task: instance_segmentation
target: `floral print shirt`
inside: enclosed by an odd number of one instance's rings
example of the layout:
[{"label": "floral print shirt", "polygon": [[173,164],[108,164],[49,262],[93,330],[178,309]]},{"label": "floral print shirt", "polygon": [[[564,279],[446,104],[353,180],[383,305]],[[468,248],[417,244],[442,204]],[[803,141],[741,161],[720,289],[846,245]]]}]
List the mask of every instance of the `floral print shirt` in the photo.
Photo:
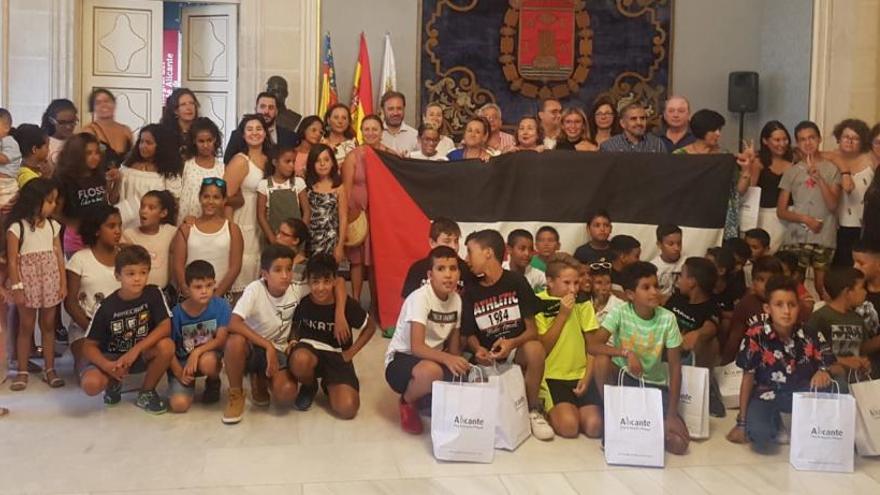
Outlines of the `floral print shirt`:
[{"label": "floral print shirt", "polygon": [[754,374],[754,384],[753,397],[768,401],[776,400],[778,394],[788,394],[809,389],[812,376],[820,369],[833,364],[835,360],[828,343],[821,334],[814,337],[810,335],[801,327],[794,330],[789,341],[784,341],[777,334],[768,321],[754,325],[745,332],[736,361],[737,366],[746,372]]}]

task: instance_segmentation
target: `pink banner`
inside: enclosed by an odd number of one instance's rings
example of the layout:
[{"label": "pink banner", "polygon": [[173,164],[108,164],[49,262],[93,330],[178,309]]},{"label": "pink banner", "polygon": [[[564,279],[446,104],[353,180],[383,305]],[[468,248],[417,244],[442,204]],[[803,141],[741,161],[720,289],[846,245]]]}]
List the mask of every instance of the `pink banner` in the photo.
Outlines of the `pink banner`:
[{"label": "pink banner", "polygon": [[163,101],[168,98],[174,88],[180,86],[180,32],[177,30],[164,30],[163,35]]}]

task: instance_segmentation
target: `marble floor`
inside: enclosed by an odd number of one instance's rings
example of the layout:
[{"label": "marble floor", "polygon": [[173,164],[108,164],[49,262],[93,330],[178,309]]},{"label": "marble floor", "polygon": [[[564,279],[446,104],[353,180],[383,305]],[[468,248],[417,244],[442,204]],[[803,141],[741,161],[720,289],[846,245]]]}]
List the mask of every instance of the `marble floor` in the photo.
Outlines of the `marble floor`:
[{"label": "marble floor", "polygon": [[[383,380],[382,357],[387,341],[377,336],[356,360],[362,385],[362,405],[358,418],[349,422],[332,419],[321,396],[309,412],[248,407],[244,421],[235,427],[221,424],[222,403],[211,407],[197,406],[185,415],[149,416],[133,406],[134,394],[126,394],[121,405],[107,410],[99,398],[87,398],[71,384],[55,392],[33,377],[28,391],[12,393],[4,383],[0,389],[0,404],[10,408],[12,414],[0,420],[0,494],[82,494],[86,493],[163,494],[412,494],[416,493],[457,494],[637,494],[672,493],[676,495],[795,493],[799,495],[880,494],[880,460],[857,459],[854,474],[822,474],[796,471],[788,465],[788,448],[771,457],[756,457],[747,447],[728,443],[723,436],[733,422],[732,414],[722,420],[711,419],[712,439],[693,443],[688,456],[666,456],[666,469],[638,469],[607,466],[598,442],[584,438],[541,442],[531,438],[513,453],[499,451],[492,465],[441,463],[432,458],[429,432],[419,437],[404,434],[399,428],[395,397]],[[70,370],[70,362],[64,359],[59,367]]]}]

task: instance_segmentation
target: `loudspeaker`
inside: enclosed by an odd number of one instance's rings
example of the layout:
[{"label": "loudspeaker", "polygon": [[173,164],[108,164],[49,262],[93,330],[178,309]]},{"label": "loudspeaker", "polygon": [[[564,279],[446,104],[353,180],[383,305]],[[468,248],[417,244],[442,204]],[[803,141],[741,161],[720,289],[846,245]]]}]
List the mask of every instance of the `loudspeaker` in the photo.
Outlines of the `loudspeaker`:
[{"label": "loudspeaker", "polygon": [[729,73],[728,90],[728,111],[736,113],[747,113],[756,112],[758,108],[758,96],[759,76],[757,72],[752,72],[738,71]]}]

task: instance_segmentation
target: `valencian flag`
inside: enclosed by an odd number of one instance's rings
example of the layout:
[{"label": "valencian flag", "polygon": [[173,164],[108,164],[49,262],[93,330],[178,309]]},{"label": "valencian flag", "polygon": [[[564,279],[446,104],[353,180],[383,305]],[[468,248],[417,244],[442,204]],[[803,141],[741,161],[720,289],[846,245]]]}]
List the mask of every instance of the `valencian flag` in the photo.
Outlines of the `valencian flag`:
[{"label": "valencian flag", "polygon": [[499,230],[505,237],[513,229],[522,228],[534,233],[542,225],[552,225],[559,231],[562,251],[571,253],[587,240],[585,221],[591,211],[606,209],[613,220],[613,234],[630,234],[641,241],[643,260],[653,259],[657,253],[655,232],[657,224],[672,223],[682,227],[684,240],[682,257],[703,256],[708,248],[720,244],[736,165],[733,155],[681,155],[622,153],[585,153],[562,151],[510,153],[491,159],[488,164],[475,160],[441,164],[404,158],[368,150],[366,164],[371,246],[381,326],[394,326],[402,302],[401,291],[408,270],[412,263],[428,255],[429,228],[432,218],[445,217],[457,221],[462,230],[460,255],[466,253],[464,239],[471,232],[488,228]]},{"label": "valencian flag", "polygon": [[335,69],[331,45],[331,41],[329,32],[324,35],[324,57],[322,63],[322,70],[321,93],[319,106],[317,115],[323,117],[327,109],[338,103],[338,96],[335,73]]},{"label": "valencian flag", "polygon": [[352,116],[352,124],[356,130],[358,142],[363,142],[361,130],[361,124],[365,116],[373,113],[372,88],[372,83],[369,58],[366,42],[363,31],[360,36],[360,46],[358,59],[354,73],[354,83],[352,91],[350,109]]}]

